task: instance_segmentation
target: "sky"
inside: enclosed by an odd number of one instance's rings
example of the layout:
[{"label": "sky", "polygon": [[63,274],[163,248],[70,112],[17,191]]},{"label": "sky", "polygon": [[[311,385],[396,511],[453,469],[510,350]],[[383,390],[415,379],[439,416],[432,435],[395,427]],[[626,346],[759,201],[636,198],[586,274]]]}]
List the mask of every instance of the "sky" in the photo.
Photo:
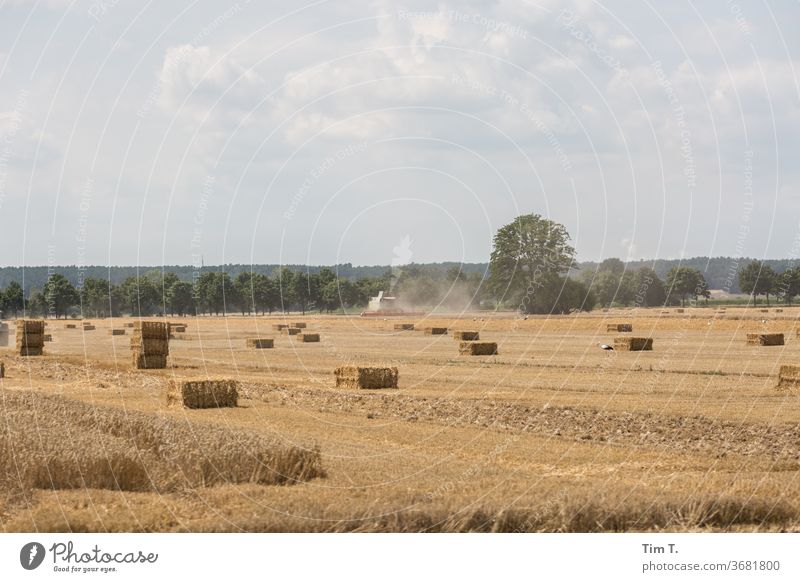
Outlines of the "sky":
[{"label": "sky", "polygon": [[128,0],[0,0],[0,265],[147,265],[245,263],[389,265],[404,262],[487,262],[495,230],[522,214],[535,213],[567,226],[579,260],[675,258],[701,256],[796,258],[800,251],[800,61],[800,4],[794,1],[597,2],[589,1],[397,1],[143,2]]}]

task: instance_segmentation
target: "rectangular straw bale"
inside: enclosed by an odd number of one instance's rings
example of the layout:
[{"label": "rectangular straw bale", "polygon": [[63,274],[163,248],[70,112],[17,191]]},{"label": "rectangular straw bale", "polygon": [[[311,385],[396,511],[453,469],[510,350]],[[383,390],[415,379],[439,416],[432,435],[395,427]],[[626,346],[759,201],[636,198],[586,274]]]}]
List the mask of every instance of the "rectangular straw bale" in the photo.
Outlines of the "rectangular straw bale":
[{"label": "rectangular straw bale", "polygon": [[39,348],[43,347],[44,339],[44,334],[40,333],[32,333],[18,332],[16,335],[16,348]]},{"label": "rectangular straw bale", "polygon": [[651,351],[653,348],[653,338],[631,337],[616,337],[614,341],[614,350],[625,351]]},{"label": "rectangular straw bale", "polygon": [[85,325],[82,327],[83,331],[92,331],[96,329],[97,328],[93,325]]},{"label": "rectangular straw bale", "polygon": [[465,331],[455,331],[453,334],[453,339],[457,341],[475,341],[480,339],[480,335],[478,331]]},{"label": "rectangular straw bale", "polygon": [[186,332],[186,327],[185,325],[175,324],[170,324],[169,329],[170,333],[182,333]]},{"label": "rectangular straw bale", "polygon": [[134,328],[134,322],[126,322],[125,324],[124,322],[124,327],[127,328]]},{"label": "rectangular straw bale", "polygon": [[45,322],[42,320],[34,320],[18,319],[16,322],[16,330],[17,334],[21,333],[34,334],[44,334]]},{"label": "rectangular straw bale", "polygon": [[315,343],[320,342],[320,337],[319,333],[302,333],[299,335],[301,342],[307,343]]},{"label": "rectangular straw bale", "polygon": [[633,332],[632,324],[628,323],[621,323],[619,324],[607,324],[606,329],[607,332]]},{"label": "rectangular straw bale", "polygon": [[349,366],[342,366],[334,369],[334,374],[337,387],[368,389],[373,389],[398,388],[398,367],[371,367]]},{"label": "rectangular straw bale", "polygon": [[157,321],[146,321],[138,320],[134,322],[134,333],[146,339],[158,339],[167,340],[169,336],[169,330],[167,325],[165,322]]},{"label": "rectangular straw bale", "polygon": [[125,329],[109,329],[107,334],[114,336],[125,335],[126,333]]},{"label": "rectangular straw bale", "polygon": [[410,323],[397,323],[393,325],[393,329],[396,331],[414,331],[415,329],[415,325]]},{"label": "rectangular straw bale", "polygon": [[300,329],[305,329],[307,328],[307,324],[304,322],[295,322],[297,323],[292,323],[292,327]]},{"label": "rectangular straw bale", "polygon": [[286,327],[281,330],[281,334],[293,336],[296,335],[300,333],[300,329],[298,328],[290,327]]},{"label": "rectangular straw bale", "polygon": [[676,312],[679,313],[684,313],[685,311],[685,309],[681,308],[676,309]]},{"label": "rectangular straw bale", "polygon": [[4,364],[3,362],[0,362],[0,378],[4,378],[5,373],[5,369]]},{"label": "rectangular straw bale", "polygon": [[784,345],[784,334],[780,333],[747,333],[747,345],[772,346],[780,346]]},{"label": "rectangular straw bale", "polygon": [[51,342],[53,341],[52,336],[51,334],[43,334],[43,342]]},{"label": "rectangular straw bale", "polygon": [[495,355],[498,353],[497,342],[486,342],[464,341],[459,343],[459,355],[466,355],[477,356],[484,355]]},{"label": "rectangular straw bale", "polygon": [[427,327],[423,329],[425,335],[445,335],[449,332],[447,327]]},{"label": "rectangular straw bale", "polygon": [[780,313],[784,312],[782,308],[777,308],[779,309],[775,309],[775,312]]},{"label": "rectangular straw bale", "polygon": [[184,408],[195,409],[209,408],[236,407],[238,402],[238,396],[240,385],[238,381],[231,379],[193,379],[189,380],[171,380],[168,384],[166,395],[167,406],[180,406]]},{"label": "rectangular straw bale", "polygon": [[131,339],[131,349],[141,351],[149,355],[169,355],[169,344],[168,340],[160,339],[142,338],[135,335]]},{"label": "rectangular straw bale", "polygon": [[274,348],[274,339],[270,338],[254,338],[246,340],[246,346],[249,348],[259,349],[263,349]]},{"label": "rectangular straw bale", "polygon": [[137,369],[163,369],[167,367],[167,355],[159,354],[147,354],[138,350],[132,351],[133,363],[133,367]]},{"label": "rectangular straw bale", "polygon": [[272,327],[274,330],[279,331],[283,331],[283,330],[288,328],[289,326],[286,324],[273,324]]},{"label": "rectangular straw bale", "polygon": [[789,390],[795,392],[800,392],[800,366],[794,365],[781,365],[779,372],[779,380],[776,388],[779,389]]}]

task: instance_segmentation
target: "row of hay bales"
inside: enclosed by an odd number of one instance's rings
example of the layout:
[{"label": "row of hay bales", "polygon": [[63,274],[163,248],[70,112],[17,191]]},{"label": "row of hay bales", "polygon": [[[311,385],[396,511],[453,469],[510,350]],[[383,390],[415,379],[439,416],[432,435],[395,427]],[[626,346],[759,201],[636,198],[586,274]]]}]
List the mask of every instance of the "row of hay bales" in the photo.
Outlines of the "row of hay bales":
[{"label": "row of hay bales", "polygon": [[[498,346],[496,342],[492,342],[480,341],[480,335],[479,331],[465,330],[453,331],[452,336],[454,340],[459,342],[459,354],[473,356],[498,355]],[[446,335],[450,330],[445,327],[440,327],[431,326],[424,327],[422,331],[427,335]],[[397,323],[392,326],[395,331],[416,331],[416,326],[412,323]]]}]

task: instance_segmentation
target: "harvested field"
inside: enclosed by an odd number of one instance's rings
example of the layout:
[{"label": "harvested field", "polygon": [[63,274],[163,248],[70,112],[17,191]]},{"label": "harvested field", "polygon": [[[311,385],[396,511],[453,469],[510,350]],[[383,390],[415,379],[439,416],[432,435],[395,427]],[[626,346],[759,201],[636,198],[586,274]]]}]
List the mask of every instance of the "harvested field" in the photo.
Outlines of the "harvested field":
[{"label": "harvested field", "polygon": [[0,429],[0,489],[9,492],[16,490],[108,489],[112,490],[165,492],[186,491],[230,483],[291,484],[309,480],[323,475],[318,451],[285,445],[278,440],[245,430],[230,431],[210,424],[196,423],[110,407],[99,407],[69,399],[32,392],[3,390],[0,404],[4,422]]},{"label": "harvested field", "polygon": [[800,366],[794,365],[782,365],[780,368],[778,382],[776,388],[794,393],[800,393]]},{"label": "harvested field", "polygon": [[453,334],[453,339],[457,341],[475,341],[480,339],[480,333],[477,331],[454,331]]},{"label": "harvested field", "polygon": [[373,367],[343,366],[335,369],[334,373],[336,385],[338,387],[361,389],[373,389],[398,388],[398,371],[397,367]]},{"label": "harvested field", "polygon": [[274,348],[274,339],[270,338],[251,338],[246,340],[246,347],[253,349],[265,349]]},{"label": "harvested field", "polygon": [[[519,318],[512,314],[427,315],[417,326],[475,330],[504,346],[499,356],[459,357],[451,345],[426,334],[397,334],[391,320],[314,314],[313,326],[326,343],[305,348],[293,341],[267,353],[246,347],[247,339],[258,338],[287,317],[186,317],[192,331],[183,341],[168,344],[170,368],[139,371],[128,368],[127,352],[109,338],[107,329],[123,327],[129,319],[97,320],[98,334],[73,334],[56,330],[43,358],[3,355],[6,374],[0,390],[0,434],[9,426],[42,428],[16,437],[25,462],[19,475],[12,466],[0,466],[0,523],[10,531],[800,531],[800,402],[796,371],[781,368],[800,365],[800,344],[791,338],[781,350],[758,351],[740,340],[746,332],[781,333],[794,327],[800,308],[787,307],[764,323],[758,309],[730,308],[722,315],[713,308],[691,307],[689,316],[660,317],[660,309],[616,310],[577,315]],[[325,468],[326,477],[282,488],[250,481],[256,462],[240,466],[251,438],[316,457],[314,475]],[[236,409],[164,407],[164,396],[171,381],[186,381],[222,372],[239,381]],[[403,369],[402,390],[334,387],[330,371],[342,367]],[[624,354],[599,350],[609,322],[631,322],[639,335],[658,341],[658,350]],[[280,475],[291,475],[296,462],[287,459]],[[49,465],[56,452],[70,463]],[[0,464],[12,462],[4,450]]]},{"label": "harvested field", "polygon": [[747,345],[770,346],[780,346],[784,345],[784,334],[780,333],[747,333]]},{"label": "harvested field", "polygon": [[191,379],[187,380],[171,380],[168,385],[166,393],[166,400],[167,406],[177,406],[190,409],[236,407],[238,402],[239,382],[231,379]]},{"label": "harvested field", "polygon": [[497,342],[470,342],[466,341],[459,344],[459,354],[464,355],[478,356],[485,355],[496,355],[498,352]]},{"label": "harvested field", "polygon": [[616,337],[614,340],[614,350],[623,351],[649,351],[653,349],[653,338],[631,337]]}]

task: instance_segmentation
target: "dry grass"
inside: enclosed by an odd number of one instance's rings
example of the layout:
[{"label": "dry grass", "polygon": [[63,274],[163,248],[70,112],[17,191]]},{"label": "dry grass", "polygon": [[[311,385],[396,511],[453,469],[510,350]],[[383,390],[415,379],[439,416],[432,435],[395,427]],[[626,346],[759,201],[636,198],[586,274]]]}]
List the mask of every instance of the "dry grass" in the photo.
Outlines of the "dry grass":
[{"label": "dry grass", "polygon": [[[16,393],[30,387],[85,402],[85,406],[171,423],[161,441],[180,433],[194,446],[201,425],[238,441],[240,431],[274,443],[319,443],[327,479],[278,488],[243,482],[196,489],[172,480],[176,468],[156,458],[143,463],[156,486],[138,490],[16,487],[16,493],[0,489],[0,526],[7,531],[690,531],[800,531],[800,402],[793,387],[775,390],[780,366],[800,364],[800,344],[791,333],[782,349],[757,352],[741,340],[745,332],[778,333],[794,328],[800,309],[788,307],[765,322],[757,309],[729,308],[722,314],[713,309],[686,308],[684,313],[660,318],[660,310],[623,310],[559,317],[481,315],[423,317],[417,328],[472,329],[503,344],[502,355],[481,358],[455,357],[453,347],[427,335],[395,333],[392,319],[310,316],[307,324],[326,337],[326,344],[306,349],[279,336],[269,357],[244,345],[286,317],[185,318],[193,330],[186,340],[170,345],[170,369],[139,372],[119,365],[119,346],[104,331],[124,324],[118,319],[97,321],[101,334],[73,334],[57,328],[43,358],[6,357],[5,393]],[[238,407],[190,410],[163,407],[165,384],[227,368],[242,384]],[[93,468],[100,487],[129,461],[127,432],[111,434],[95,417],[80,423],[63,414],[55,434],[92,452],[106,441],[120,469]],[[362,367],[403,367],[403,390],[334,389],[330,370],[355,363]],[[600,351],[608,322],[631,321],[639,335],[657,340],[659,349],[628,355]],[[137,464],[123,481],[137,488]],[[150,448],[138,446],[133,450],[148,455]],[[15,425],[36,426],[30,418]],[[204,450],[226,451],[218,444]],[[7,424],[0,408],[0,428]]]},{"label": "dry grass", "polygon": [[175,491],[230,483],[291,484],[322,476],[319,451],[292,446],[246,430],[231,431],[211,425],[188,423],[143,413],[90,405],[72,400],[30,392],[5,391],[0,392],[4,422],[0,440],[0,479],[4,490],[96,488],[129,491]]}]

